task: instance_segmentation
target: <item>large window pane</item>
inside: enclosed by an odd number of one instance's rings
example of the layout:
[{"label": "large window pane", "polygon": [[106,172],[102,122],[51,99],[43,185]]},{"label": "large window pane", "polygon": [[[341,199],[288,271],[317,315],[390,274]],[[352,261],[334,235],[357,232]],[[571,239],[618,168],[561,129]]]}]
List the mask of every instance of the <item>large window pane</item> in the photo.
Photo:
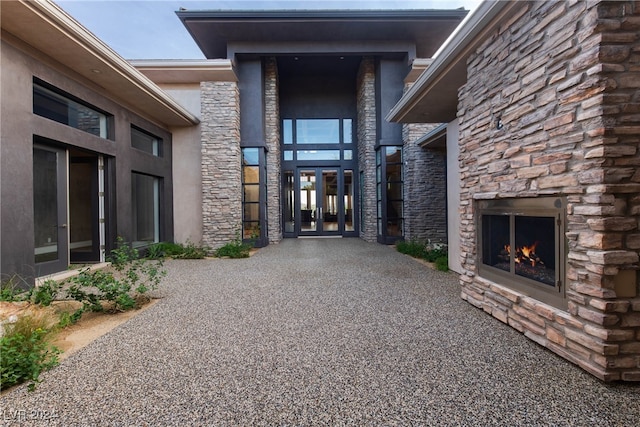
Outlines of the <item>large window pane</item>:
[{"label": "large window pane", "polygon": [[132,173],[132,197],[133,219],[133,246],[138,247],[143,246],[160,241],[160,222],[159,217],[160,207],[159,203],[160,199],[160,179],[155,177],[150,176],[137,173]]},{"label": "large window pane", "polygon": [[296,144],[336,144],[340,143],[340,119],[300,119],[296,121]]},{"label": "large window pane", "polygon": [[34,114],[44,117],[75,128],[102,138],[108,138],[108,123],[107,116],[103,113],[86,105],[79,103],[61,92],[59,93],[34,81],[33,92],[33,110]]},{"label": "large window pane", "polygon": [[253,147],[242,149],[242,180],[243,202],[242,212],[243,216],[242,221],[243,226],[242,235],[243,239],[252,240],[257,241],[261,236],[260,228],[261,176],[261,168],[264,168],[261,153],[262,148]]}]

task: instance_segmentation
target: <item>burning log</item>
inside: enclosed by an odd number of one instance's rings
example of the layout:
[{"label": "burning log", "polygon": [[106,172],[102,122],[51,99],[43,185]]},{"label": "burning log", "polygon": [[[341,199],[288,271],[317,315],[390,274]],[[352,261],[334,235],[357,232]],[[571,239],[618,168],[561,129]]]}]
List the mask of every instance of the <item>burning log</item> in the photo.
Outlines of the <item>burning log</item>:
[{"label": "burning log", "polygon": [[[514,259],[516,263],[521,264],[528,264],[534,267],[538,265],[544,266],[545,265],[541,258],[534,252],[539,242],[535,242],[535,243],[529,246],[522,246],[516,249]],[[501,260],[510,261],[511,251],[510,245],[505,245],[503,249],[498,256]]]}]

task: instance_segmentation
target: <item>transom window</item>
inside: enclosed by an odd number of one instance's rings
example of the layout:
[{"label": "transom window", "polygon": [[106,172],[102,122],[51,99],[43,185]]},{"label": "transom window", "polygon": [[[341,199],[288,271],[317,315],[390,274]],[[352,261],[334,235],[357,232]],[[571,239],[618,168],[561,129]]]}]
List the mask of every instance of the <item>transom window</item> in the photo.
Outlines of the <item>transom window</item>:
[{"label": "transom window", "polygon": [[109,124],[110,116],[85,103],[78,100],[66,93],[34,78],[33,89],[33,113],[38,115],[72,127],[102,138],[109,138]]},{"label": "transom window", "polygon": [[132,126],[131,129],[131,145],[132,147],[145,152],[154,156],[162,157],[162,140],[154,135]]},{"label": "transom window", "polygon": [[344,160],[353,160],[353,150],[347,149],[353,142],[353,119],[284,119],[282,125],[282,143],[286,148],[283,152],[283,161],[290,161],[299,160],[303,161]]}]

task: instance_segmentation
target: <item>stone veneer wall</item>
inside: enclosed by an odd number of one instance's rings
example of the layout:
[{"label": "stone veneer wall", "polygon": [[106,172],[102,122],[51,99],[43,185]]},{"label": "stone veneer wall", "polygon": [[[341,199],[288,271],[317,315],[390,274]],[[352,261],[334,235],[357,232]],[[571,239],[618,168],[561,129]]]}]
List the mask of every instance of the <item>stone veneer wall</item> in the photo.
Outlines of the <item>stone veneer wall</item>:
[{"label": "stone veneer wall", "polygon": [[414,239],[427,242],[447,244],[446,162],[446,152],[444,148],[440,150],[421,148],[416,141],[438,125],[432,124],[404,124],[403,128],[404,186],[404,240]]},{"label": "stone veneer wall", "polygon": [[266,143],[268,151],[266,155],[267,175],[267,229],[269,243],[278,243],[282,238],[281,184],[281,159],[280,136],[280,120],[278,90],[278,77],[277,62],[275,58],[267,58],[264,63],[265,97],[265,123]]},{"label": "stone veneer wall", "polygon": [[242,213],[241,196],[241,167],[239,90],[236,82],[201,82],[201,111],[202,191],[203,243],[215,249],[233,240],[241,228]]},{"label": "stone veneer wall", "polygon": [[373,242],[377,240],[376,184],[376,160],[375,156],[376,134],[375,74],[374,58],[364,57],[360,65],[357,80],[357,109],[358,113],[357,122],[358,154],[359,172],[364,172],[364,185],[360,185],[361,190],[364,186],[364,194],[359,194],[362,201],[360,207],[363,221],[360,225],[360,236],[363,240]]},{"label": "stone veneer wall", "polygon": [[[468,81],[459,94],[461,193],[461,226],[462,298],[522,332],[527,336],[603,380],[640,381],[640,301],[637,282],[640,206],[640,135],[640,4],[636,2],[520,2],[518,13],[491,35],[468,61]],[[540,195],[564,195],[568,201],[566,233],[568,252],[566,292],[568,311],[546,305],[509,288],[478,277],[473,200],[510,197],[535,197]],[[499,117],[505,126],[500,131],[495,127]]]}]

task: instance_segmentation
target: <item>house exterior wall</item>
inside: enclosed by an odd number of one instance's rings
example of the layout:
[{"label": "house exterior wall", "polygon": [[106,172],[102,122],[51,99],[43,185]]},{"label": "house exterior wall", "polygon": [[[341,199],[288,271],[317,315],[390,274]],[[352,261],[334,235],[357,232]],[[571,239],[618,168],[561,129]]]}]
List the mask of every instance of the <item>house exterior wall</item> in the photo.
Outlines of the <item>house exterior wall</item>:
[{"label": "house exterior wall", "polygon": [[447,154],[446,177],[447,183],[447,225],[448,261],[450,269],[458,273],[462,272],[461,262],[460,258],[461,254],[460,245],[460,211],[461,207],[460,200],[460,167],[458,162],[459,152],[459,130],[458,121],[457,119],[447,124],[446,148]]},{"label": "house exterior wall", "polygon": [[[529,338],[604,380],[640,381],[640,303],[637,272],[638,266],[640,203],[640,154],[638,150],[640,130],[640,7],[638,2],[542,2],[522,3],[521,10],[491,34],[468,60],[468,82],[459,92],[460,155],[461,201],[460,217],[462,298],[525,334]],[[478,275],[475,204],[480,199],[535,197],[543,195],[565,196],[567,201],[566,242],[567,249],[566,288],[567,310],[555,308]],[[498,130],[498,119],[505,125]]]},{"label": "house exterior wall", "polygon": [[446,166],[446,153],[444,149],[424,149],[416,141],[438,125],[432,124],[405,124],[403,128],[403,149],[405,169],[404,174],[404,194],[405,240],[416,240],[431,243],[447,243]]},{"label": "house exterior wall", "polygon": [[[160,220],[160,239],[170,240],[173,236],[173,204],[171,164],[172,154],[172,134],[161,125],[153,122],[117,103],[104,90],[40,52],[4,33],[1,48],[1,107],[2,111],[0,184],[1,188],[1,271],[2,279],[18,274],[29,281],[39,274],[34,262],[33,175],[33,146],[34,136],[46,138],[68,149],[76,148],[104,155],[107,165],[107,178],[106,247],[101,249],[110,250],[115,244],[116,236],[132,241],[131,171],[152,175],[162,179],[162,190]],[[33,77],[38,78],[101,110],[113,115],[112,139],[105,139],[33,114]],[[164,156],[156,157],[131,147],[131,124],[163,139]]]},{"label": "house exterior wall", "polygon": [[201,154],[202,198],[203,244],[215,249],[235,239],[241,231],[242,223],[240,123],[239,85],[234,82],[201,82],[202,115],[201,122]]},{"label": "house exterior wall", "polygon": [[[201,244],[203,235],[202,222],[202,180],[200,167],[193,167],[201,164],[202,157],[200,145],[200,136],[201,132],[200,125],[188,127],[172,128],[173,142],[173,162],[172,169],[174,190],[174,241],[180,243],[190,242],[196,244]],[[165,85],[159,86],[197,117],[201,117],[200,84]]]},{"label": "house exterior wall", "polygon": [[362,220],[360,224],[360,237],[366,241],[373,242],[377,241],[376,206],[376,161],[375,156],[376,134],[375,72],[375,66],[373,58],[363,58],[357,77],[357,109],[358,113],[357,122],[358,152],[358,159],[360,178],[360,207]]}]

